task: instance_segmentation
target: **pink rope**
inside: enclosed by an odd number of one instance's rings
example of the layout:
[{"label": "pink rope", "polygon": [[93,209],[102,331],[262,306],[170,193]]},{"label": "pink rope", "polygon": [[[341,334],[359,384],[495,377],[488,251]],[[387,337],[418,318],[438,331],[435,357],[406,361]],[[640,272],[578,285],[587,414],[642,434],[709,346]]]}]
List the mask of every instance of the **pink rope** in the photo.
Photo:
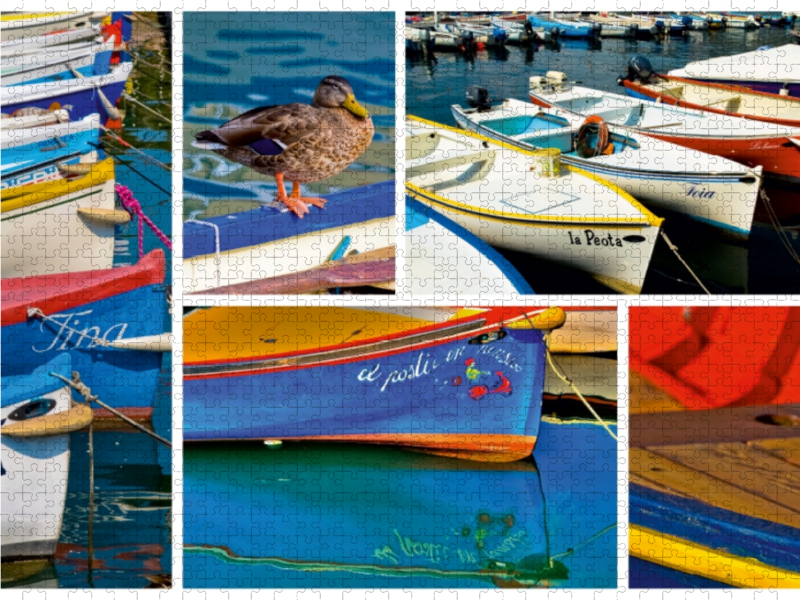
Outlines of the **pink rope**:
[{"label": "pink rope", "polygon": [[138,216],[138,239],[139,259],[144,255],[143,242],[144,233],[142,225],[146,223],[166,247],[171,251],[173,246],[168,238],[144,212],[139,203],[134,197],[129,188],[120,184],[116,184],[115,189],[122,205],[125,210],[134,218]]}]

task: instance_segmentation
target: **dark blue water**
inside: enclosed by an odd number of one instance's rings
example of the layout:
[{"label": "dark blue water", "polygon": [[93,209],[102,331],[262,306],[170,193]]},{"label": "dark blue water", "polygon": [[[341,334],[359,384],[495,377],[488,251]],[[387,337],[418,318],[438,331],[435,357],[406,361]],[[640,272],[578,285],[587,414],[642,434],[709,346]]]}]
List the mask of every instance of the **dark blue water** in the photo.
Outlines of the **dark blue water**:
[{"label": "dark blue water", "polygon": [[616,444],[597,424],[567,424],[544,421],[533,459],[506,464],[477,463],[425,455],[392,448],[286,442],[280,450],[270,450],[259,444],[188,445],[184,451],[184,587],[295,588],[313,587],[474,588],[562,587],[614,588],[617,580],[616,493]]},{"label": "dark blue water", "polygon": [[[471,55],[437,51],[431,56],[406,58],[406,99],[407,113],[452,126],[456,125],[449,106],[464,103],[466,86],[479,85],[488,89],[493,99],[514,98],[528,101],[529,77],[551,71],[561,71],[578,84],[617,93],[625,93],[615,84],[630,58],[638,54],[647,56],[657,71],[664,72],[681,67],[692,61],[741,53],[766,45],[776,46],[792,43],[785,29],[768,27],[758,30],[714,30],[648,41],[605,39],[595,42],[570,40],[551,45],[490,49]],[[664,230],[678,247],[681,254],[713,293],[797,293],[800,289],[800,265],[792,259],[765,215],[763,206],[758,206],[756,217],[764,223],[756,225],[747,243],[732,243],[707,226],[698,225],[686,217],[665,212]],[[503,251],[538,293],[609,293],[608,289],[592,280],[588,275],[521,254]],[[644,294],[679,293],[701,293],[700,289],[660,238],[643,289]],[[795,251],[800,249],[800,196],[768,182],[765,189],[779,212]]]},{"label": "dark blue water", "polygon": [[184,197],[184,211],[187,216],[195,216],[208,210],[210,200],[223,200],[229,203],[214,210],[228,212],[254,208],[259,202],[272,203],[276,192],[274,179],[222,158],[210,151],[202,151],[190,146],[197,132],[219,126],[238,114],[254,108],[298,102],[309,104],[320,81],[328,75],[342,76],[350,82],[358,101],[370,110],[376,132],[370,147],[364,155],[342,173],[321,182],[304,186],[318,194],[394,179],[395,32],[394,13],[320,12],[259,12],[195,13],[184,14]]}]

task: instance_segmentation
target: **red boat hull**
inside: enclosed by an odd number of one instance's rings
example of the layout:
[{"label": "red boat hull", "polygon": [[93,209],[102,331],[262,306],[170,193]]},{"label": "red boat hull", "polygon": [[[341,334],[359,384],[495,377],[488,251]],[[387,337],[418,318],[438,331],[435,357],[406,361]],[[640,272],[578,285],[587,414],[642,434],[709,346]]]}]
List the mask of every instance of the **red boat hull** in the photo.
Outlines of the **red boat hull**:
[{"label": "red boat hull", "polygon": [[643,134],[688,148],[727,158],[751,167],[762,166],[765,172],[785,179],[800,182],[800,148],[787,137],[771,138],[742,138],[673,136],[651,132],[639,131]]},{"label": "red boat hull", "polygon": [[[670,96],[658,93],[648,88],[627,80],[624,80],[624,87],[639,95],[643,96],[655,101],[657,98],[663,104],[718,114],[793,127],[800,127],[800,120],[792,119],[783,119],[775,117],[735,113],[712,107],[704,106],[680,100]],[[763,96],[769,98],[773,98],[785,101],[791,99],[779,95],[756,91],[752,89],[735,86],[709,83],[664,75],[656,76],[667,81],[696,86],[703,86],[735,93]]]}]

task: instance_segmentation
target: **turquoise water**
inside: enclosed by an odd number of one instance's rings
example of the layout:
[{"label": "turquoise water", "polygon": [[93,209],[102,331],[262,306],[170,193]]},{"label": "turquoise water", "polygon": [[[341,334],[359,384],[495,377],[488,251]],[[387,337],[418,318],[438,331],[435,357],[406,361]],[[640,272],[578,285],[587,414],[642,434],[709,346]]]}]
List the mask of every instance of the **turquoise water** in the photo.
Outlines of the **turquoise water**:
[{"label": "turquoise water", "polygon": [[[449,106],[456,104],[465,105],[465,89],[472,84],[488,88],[491,99],[513,98],[528,101],[529,77],[559,70],[577,84],[623,94],[615,79],[625,73],[627,62],[635,55],[645,55],[659,73],[679,68],[692,61],[750,51],[765,45],[777,46],[793,43],[784,29],[767,27],[759,30],[715,30],[689,33],[685,38],[670,37],[648,41],[605,39],[595,42],[568,40],[559,44],[486,50],[472,55],[437,51],[431,56],[406,58],[406,113],[452,126],[456,125]],[[769,222],[763,202],[759,201],[756,211],[757,223],[747,243],[731,242],[711,228],[677,214],[655,211],[666,219],[663,229],[679,249],[681,254],[712,293],[797,293],[800,289],[800,265],[792,259]],[[609,293],[609,289],[593,281],[587,274],[533,259],[530,255],[502,251],[538,293]],[[689,274],[660,238],[644,284],[643,294],[702,293]],[[785,226],[790,227],[788,236],[795,251],[800,251],[800,197],[799,192],[768,181],[764,187]]]},{"label": "turquoise water", "polygon": [[595,424],[544,422],[533,458],[508,464],[477,463],[424,455],[394,448],[324,444],[288,443],[273,451],[260,444],[187,445],[184,451],[184,584],[186,588],[379,587],[407,588],[617,587],[616,499],[616,443]]},{"label": "turquoise water", "polygon": [[238,114],[254,108],[298,102],[309,104],[320,81],[329,74],[345,77],[352,85],[357,100],[370,111],[376,132],[369,150],[343,173],[308,187],[315,193],[324,193],[394,179],[394,142],[395,68],[394,13],[280,12],[189,13],[184,14],[184,179],[185,213],[193,216],[206,209],[210,200],[239,200],[237,208],[222,209],[227,212],[253,207],[259,203],[272,203],[276,190],[274,180],[235,163],[228,162],[212,152],[198,150],[190,145],[197,132],[219,126]]}]

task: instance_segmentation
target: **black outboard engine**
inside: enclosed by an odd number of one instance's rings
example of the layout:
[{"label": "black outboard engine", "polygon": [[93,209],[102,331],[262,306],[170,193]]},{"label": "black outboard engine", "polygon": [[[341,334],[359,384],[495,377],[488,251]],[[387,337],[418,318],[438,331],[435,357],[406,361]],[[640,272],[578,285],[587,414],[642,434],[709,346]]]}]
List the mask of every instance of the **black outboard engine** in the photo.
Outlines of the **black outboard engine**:
[{"label": "black outboard engine", "polygon": [[627,69],[628,69],[627,78],[632,81],[639,80],[643,83],[647,83],[649,78],[654,72],[652,65],[646,57],[639,55],[635,56],[629,61]]},{"label": "black outboard engine", "polygon": [[682,22],[683,26],[687,29],[691,29],[693,24],[693,18],[687,15],[682,18]]},{"label": "black outboard engine", "polygon": [[479,110],[478,112],[489,110],[491,101],[488,90],[486,88],[476,85],[470,85],[466,91],[466,102],[469,107]]}]

